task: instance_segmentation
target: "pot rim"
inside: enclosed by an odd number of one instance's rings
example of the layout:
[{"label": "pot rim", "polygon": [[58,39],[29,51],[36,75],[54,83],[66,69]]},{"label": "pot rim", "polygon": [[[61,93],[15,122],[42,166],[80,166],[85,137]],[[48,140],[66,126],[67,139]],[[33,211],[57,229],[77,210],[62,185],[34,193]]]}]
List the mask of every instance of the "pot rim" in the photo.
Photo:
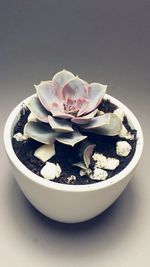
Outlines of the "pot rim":
[{"label": "pot rim", "polygon": [[27,102],[30,98],[34,96],[35,94],[28,97],[22,101],[13,109],[8,118],[5,125],[4,130],[4,143],[6,152],[8,157],[11,162],[22,174],[26,176],[26,178],[30,180],[34,183],[36,183],[42,186],[55,190],[71,192],[71,193],[76,192],[83,192],[99,190],[103,188],[111,186],[126,178],[135,168],[140,159],[143,149],[144,140],[143,139],[143,133],[140,125],[137,119],[130,109],[124,105],[121,101],[107,94],[106,93],[104,99],[109,99],[113,103],[117,105],[118,107],[123,109],[127,118],[132,125],[137,131],[137,143],[135,153],[133,157],[127,166],[120,172],[107,180],[98,182],[93,184],[81,185],[70,185],[62,184],[47,180],[35,174],[31,171],[19,160],[14,151],[12,145],[12,136],[14,124],[16,119],[19,114],[22,104]]}]

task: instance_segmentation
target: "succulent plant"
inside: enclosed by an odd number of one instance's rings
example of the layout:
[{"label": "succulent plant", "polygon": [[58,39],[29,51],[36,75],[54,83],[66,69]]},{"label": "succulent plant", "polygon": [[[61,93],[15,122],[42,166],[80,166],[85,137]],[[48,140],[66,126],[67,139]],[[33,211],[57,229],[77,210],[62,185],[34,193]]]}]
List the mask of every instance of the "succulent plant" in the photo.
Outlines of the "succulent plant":
[{"label": "succulent plant", "polygon": [[93,83],[89,84],[65,69],[55,74],[51,81],[42,81],[39,85],[35,85],[36,93],[30,100],[27,105],[31,112],[37,119],[37,121],[29,121],[24,128],[24,134],[31,138],[36,140],[44,144],[50,144],[55,142],[56,140],[67,145],[73,146],[77,143],[87,138],[86,132],[92,132],[98,134],[113,136],[119,134],[121,130],[122,124],[121,120],[113,113],[106,113],[102,115],[98,111],[98,107],[102,100],[106,92],[107,86],[99,83]]}]

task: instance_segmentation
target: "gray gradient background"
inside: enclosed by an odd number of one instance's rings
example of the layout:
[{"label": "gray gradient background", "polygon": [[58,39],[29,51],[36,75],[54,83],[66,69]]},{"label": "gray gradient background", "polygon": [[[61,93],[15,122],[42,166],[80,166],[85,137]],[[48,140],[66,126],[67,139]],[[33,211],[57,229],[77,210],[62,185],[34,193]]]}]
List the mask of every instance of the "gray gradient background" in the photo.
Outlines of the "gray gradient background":
[{"label": "gray gradient background", "polygon": [[[44,267],[71,267],[82,266],[125,267],[150,266],[150,200],[149,145],[150,91],[150,1],[142,0],[111,1],[105,0],[81,1],[36,0],[16,1],[0,0],[0,116],[1,120],[0,127],[1,134],[0,149],[0,164],[1,168],[0,191],[0,266],[5,267]],[[66,68],[77,74],[82,74],[82,78],[86,79],[90,82],[97,81],[109,84],[108,93],[118,98],[128,105],[136,115],[144,129],[145,145],[143,156],[132,181],[116,203],[105,212],[92,221],[76,225],[65,225],[54,222],[44,217],[31,206],[20,191],[11,174],[4,150],[2,138],[4,123],[10,111],[22,100],[34,92],[33,84],[45,79],[49,79],[54,73],[62,68]]]}]

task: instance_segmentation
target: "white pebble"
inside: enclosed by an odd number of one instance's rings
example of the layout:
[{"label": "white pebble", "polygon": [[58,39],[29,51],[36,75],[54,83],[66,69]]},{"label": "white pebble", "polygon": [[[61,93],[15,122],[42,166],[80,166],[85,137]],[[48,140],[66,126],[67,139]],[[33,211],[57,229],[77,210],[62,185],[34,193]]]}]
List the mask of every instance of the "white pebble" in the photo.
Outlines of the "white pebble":
[{"label": "white pebble", "polygon": [[126,141],[118,141],[116,145],[116,152],[118,156],[123,156],[124,157],[128,156],[132,148],[130,144]]},{"label": "white pebble", "polygon": [[72,175],[68,177],[67,178],[67,183],[69,184],[76,181],[76,176]]},{"label": "white pebble", "polygon": [[94,153],[92,157],[94,160],[95,162],[96,160],[96,165],[95,163],[96,167],[100,168],[104,168],[105,167],[107,163],[107,159],[103,154],[95,153]]},{"label": "white pebble", "polygon": [[96,168],[90,176],[91,179],[94,180],[102,180],[102,181],[106,179],[108,175],[108,174],[105,170],[98,168]]},{"label": "white pebble", "polygon": [[17,133],[12,137],[16,139],[16,141],[20,142],[24,141],[28,139],[28,136],[22,134],[22,133],[19,132]]},{"label": "white pebble", "polygon": [[104,114],[104,112],[100,110],[97,111],[97,116],[105,115]]},{"label": "white pebble", "polygon": [[108,157],[108,158],[102,154],[96,153],[94,153],[92,157],[96,162],[95,164],[95,168],[100,168],[108,170],[112,170],[116,169],[116,168],[119,164],[119,160],[114,158]]},{"label": "white pebble", "polygon": [[89,176],[91,174],[92,170],[88,168],[86,169],[81,169],[79,174],[81,175],[79,176],[84,176],[85,175]]},{"label": "white pebble", "polygon": [[120,162],[118,161],[120,160],[113,158],[109,157],[108,156],[106,165],[104,169],[110,170],[114,170],[118,167]]},{"label": "white pebble", "polygon": [[29,121],[27,122],[33,122],[31,121],[36,122],[37,122],[37,119],[33,113],[31,112],[29,115],[27,120]]},{"label": "white pebble", "polygon": [[59,177],[61,173],[61,168],[59,164],[58,163],[56,164],[48,162],[46,162],[46,164],[41,170],[41,174],[44,178],[48,180],[52,180]]},{"label": "white pebble", "polygon": [[56,145],[52,144],[49,145],[46,144],[41,146],[34,152],[34,156],[41,160],[41,161],[45,162],[49,159],[53,157],[55,154],[55,146]]},{"label": "white pebble", "polygon": [[124,138],[129,140],[133,140],[134,136],[129,132],[127,130],[125,126],[123,125],[122,124],[122,128],[120,132],[119,137]]},{"label": "white pebble", "polygon": [[119,117],[122,122],[123,120],[125,115],[123,110],[121,108],[117,108],[113,113],[118,117]]},{"label": "white pebble", "polygon": [[79,176],[83,176],[86,175],[86,171],[83,169],[81,169],[79,173],[81,175]]}]

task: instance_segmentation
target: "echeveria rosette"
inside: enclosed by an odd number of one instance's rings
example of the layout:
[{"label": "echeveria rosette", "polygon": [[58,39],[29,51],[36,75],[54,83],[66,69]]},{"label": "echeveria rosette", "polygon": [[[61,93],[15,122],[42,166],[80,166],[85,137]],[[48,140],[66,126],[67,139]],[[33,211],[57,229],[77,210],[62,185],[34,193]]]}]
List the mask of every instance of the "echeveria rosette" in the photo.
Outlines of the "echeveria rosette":
[{"label": "echeveria rosette", "polygon": [[[73,146],[77,143],[88,137],[80,133],[83,132],[93,132],[98,134],[113,135],[117,135],[121,129],[121,121],[115,114],[109,113],[100,116],[96,116],[99,104],[100,104],[106,92],[107,86],[99,83],[93,83],[89,84],[76,76],[76,78],[70,71],[63,70],[56,74],[51,81],[42,81],[39,85],[35,85],[36,91],[37,94],[29,100],[28,107],[38,120],[37,122],[30,122],[25,125],[25,134],[32,138],[44,143],[49,143],[56,140],[62,143]],[[50,138],[47,138],[49,134]],[[45,142],[44,141],[44,135],[45,137]]]}]

